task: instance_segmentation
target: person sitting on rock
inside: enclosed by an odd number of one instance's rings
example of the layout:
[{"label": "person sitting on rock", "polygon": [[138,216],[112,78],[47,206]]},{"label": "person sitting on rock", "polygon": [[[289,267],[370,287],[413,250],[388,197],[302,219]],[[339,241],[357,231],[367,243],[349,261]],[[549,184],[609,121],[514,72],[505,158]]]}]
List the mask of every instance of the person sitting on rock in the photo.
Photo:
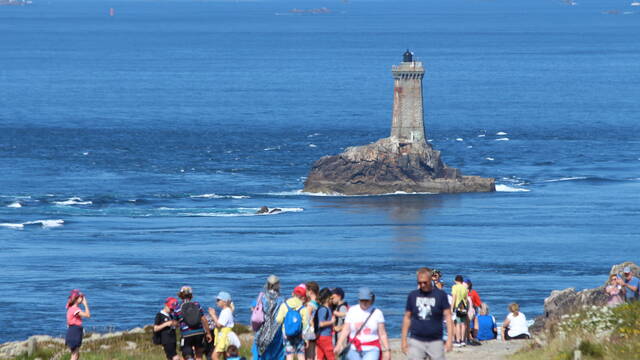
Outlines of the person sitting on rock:
[{"label": "person sitting on rock", "polygon": [[497,330],[495,317],[489,314],[489,306],[485,303],[481,303],[479,310],[479,315],[476,317],[474,326],[476,330],[478,340],[483,341],[496,339],[497,335]]},{"label": "person sitting on rock", "polygon": [[503,322],[502,329],[502,340],[529,339],[530,335],[528,331],[528,326],[526,316],[521,312],[519,312],[519,306],[517,303],[513,303],[508,306],[508,309],[510,312]]},{"label": "person sitting on rock", "polygon": [[608,295],[607,306],[610,307],[614,307],[624,303],[625,292],[622,283],[625,283],[620,276],[616,274],[612,274],[610,277],[609,282],[605,289],[606,294]]}]

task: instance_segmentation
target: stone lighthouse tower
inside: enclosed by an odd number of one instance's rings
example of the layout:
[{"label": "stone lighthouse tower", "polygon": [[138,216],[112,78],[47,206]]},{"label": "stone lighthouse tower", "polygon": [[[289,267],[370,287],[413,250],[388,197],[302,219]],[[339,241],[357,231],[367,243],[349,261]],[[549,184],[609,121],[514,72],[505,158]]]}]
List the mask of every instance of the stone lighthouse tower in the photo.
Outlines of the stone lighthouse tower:
[{"label": "stone lighthouse tower", "polygon": [[399,65],[392,66],[392,72],[394,80],[394,95],[392,121],[391,138],[397,140],[401,143],[412,143],[425,141],[425,134],[423,116],[423,106],[422,81],[425,72],[422,63],[414,60],[413,53],[408,50],[403,54],[403,62]]},{"label": "stone lighthouse tower", "polygon": [[473,192],[495,192],[495,178],[463,175],[459,169],[449,167],[442,161],[440,151],[436,150],[426,141],[423,116],[423,106],[422,81],[425,72],[422,63],[416,61],[409,50],[403,54],[403,61],[398,65],[392,66],[394,89],[392,127],[390,136],[366,145],[350,147],[338,155],[324,156],[315,162],[305,182],[304,192],[354,195],[406,193],[450,193]]}]

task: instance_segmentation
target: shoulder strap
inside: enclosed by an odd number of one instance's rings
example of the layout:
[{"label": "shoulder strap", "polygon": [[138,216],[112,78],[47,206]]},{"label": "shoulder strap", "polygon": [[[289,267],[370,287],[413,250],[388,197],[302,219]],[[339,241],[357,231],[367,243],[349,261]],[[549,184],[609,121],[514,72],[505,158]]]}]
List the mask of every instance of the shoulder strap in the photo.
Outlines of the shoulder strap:
[{"label": "shoulder strap", "polygon": [[352,344],[355,339],[363,329],[366,325],[368,321],[372,316],[377,309],[378,308],[373,308],[371,312],[361,326],[357,331],[354,336],[349,342],[349,344]]}]

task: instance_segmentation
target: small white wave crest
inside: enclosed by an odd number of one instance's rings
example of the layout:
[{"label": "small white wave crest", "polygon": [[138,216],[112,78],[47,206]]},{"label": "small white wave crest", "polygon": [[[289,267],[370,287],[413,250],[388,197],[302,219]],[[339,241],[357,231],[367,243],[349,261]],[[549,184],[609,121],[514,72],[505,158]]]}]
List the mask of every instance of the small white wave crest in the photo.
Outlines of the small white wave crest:
[{"label": "small white wave crest", "polygon": [[531,190],[523,188],[512,187],[507,185],[501,184],[495,185],[497,193],[498,192],[527,192],[531,191]]},{"label": "small white wave crest", "polygon": [[507,133],[502,131],[500,131],[495,134],[498,136],[503,136],[507,135]]},{"label": "small white wave crest", "polygon": [[189,197],[194,198],[198,198],[217,199],[245,199],[250,198],[249,196],[241,195],[220,195],[213,193],[208,194],[192,195]]},{"label": "small white wave crest", "polygon": [[340,193],[323,193],[305,192],[301,189],[299,190],[288,191],[280,192],[274,192],[263,194],[270,196],[305,196],[328,197],[359,197],[382,196],[405,195],[431,195],[434,193],[426,192],[411,192],[397,191],[393,193],[374,194],[360,195],[348,195]]},{"label": "small white wave crest", "polygon": [[42,228],[54,228],[63,226],[65,220],[59,219],[52,220],[38,220],[21,223],[0,223],[0,227],[3,227],[13,229],[24,229],[25,226],[32,225],[41,225]]},{"label": "small white wave crest", "polygon": [[507,141],[511,140],[507,137],[501,137],[503,138],[498,138],[494,140],[496,141]]},{"label": "small white wave crest", "polygon": [[577,180],[583,180],[588,178],[586,177],[565,177],[563,178],[553,179],[547,180],[542,181],[544,182],[559,182]]},{"label": "small white wave crest", "polygon": [[72,197],[64,201],[54,201],[53,203],[57,205],[65,206],[80,205],[91,205],[93,201],[85,201],[81,198],[77,197]]},{"label": "small white wave crest", "polygon": [[23,205],[19,202],[14,202],[6,206],[9,208],[21,208],[22,206]]},{"label": "small white wave crest", "polygon": [[197,212],[179,213],[178,215],[182,216],[197,217],[236,217],[257,216],[274,215],[286,213],[297,212],[302,212],[305,210],[302,208],[289,208],[271,207],[269,213],[258,214],[259,208],[239,208],[237,212]]}]

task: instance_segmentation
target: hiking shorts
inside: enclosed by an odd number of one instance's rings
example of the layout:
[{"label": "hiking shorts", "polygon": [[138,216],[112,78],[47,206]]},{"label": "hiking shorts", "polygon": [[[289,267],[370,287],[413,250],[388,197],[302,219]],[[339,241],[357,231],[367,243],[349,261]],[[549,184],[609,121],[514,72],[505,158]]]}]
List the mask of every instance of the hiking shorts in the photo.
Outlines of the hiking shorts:
[{"label": "hiking shorts", "polygon": [[467,315],[463,316],[456,316],[454,323],[465,323],[467,321],[468,317]]},{"label": "hiking shorts", "polygon": [[204,350],[204,334],[198,334],[200,335],[195,335],[187,337],[183,337],[181,340],[181,352],[185,358],[195,357],[194,350]]},{"label": "hiking shorts", "polygon": [[301,336],[297,338],[290,339],[285,336],[284,342],[285,350],[286,355],[290,355],[305,354],[305,342],[302,338]]},{"label": "hiking shorts", "polygon": [[408,338],[408,344],[409,348],[407,356],[407,360],[421,360],[425,359],[436,360],[445,360],[445,352],[444,343],[442,340],[426,341],[422,341],[412,338]]}]

